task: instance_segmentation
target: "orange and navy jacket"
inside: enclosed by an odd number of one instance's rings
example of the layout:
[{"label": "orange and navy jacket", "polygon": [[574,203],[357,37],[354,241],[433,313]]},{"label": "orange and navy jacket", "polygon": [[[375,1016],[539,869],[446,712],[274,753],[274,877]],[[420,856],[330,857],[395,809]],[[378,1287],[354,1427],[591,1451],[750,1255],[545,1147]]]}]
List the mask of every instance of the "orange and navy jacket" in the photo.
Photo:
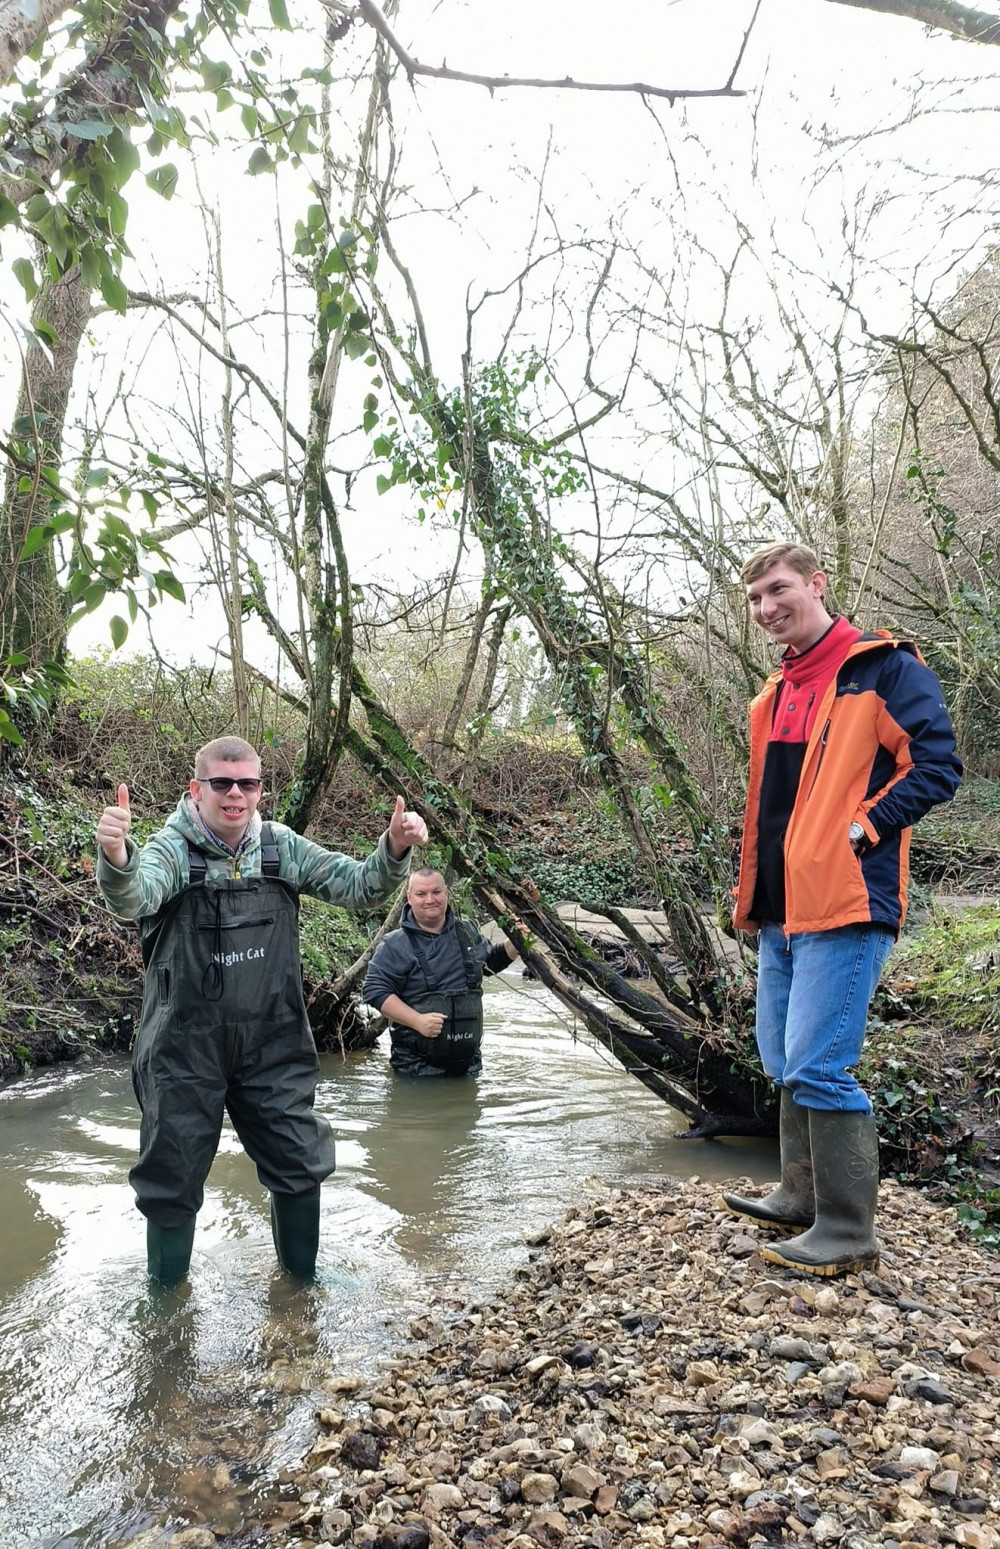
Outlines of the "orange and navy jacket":
[{"label": "orange and navy jacket", "polygon": [[[906,914],[911,826],[934,806],[953,797],[963,773],[940,685],[913,645],[876,630],[862,636],[851,647],[818,705],[784,842],[786,934],[823,931],[855,923],[877,922],[898,933]],[[750,918],[757,873],[758,820],[762,777],[777,693],[783,678],[780,670],[771,675],[750,707],[750,762],[747,803],[734,914],[735,928],[754,932],[760,923]],[[853,852],[847,832],[853,820],[861,823],[865,836],[862,855]]]}]

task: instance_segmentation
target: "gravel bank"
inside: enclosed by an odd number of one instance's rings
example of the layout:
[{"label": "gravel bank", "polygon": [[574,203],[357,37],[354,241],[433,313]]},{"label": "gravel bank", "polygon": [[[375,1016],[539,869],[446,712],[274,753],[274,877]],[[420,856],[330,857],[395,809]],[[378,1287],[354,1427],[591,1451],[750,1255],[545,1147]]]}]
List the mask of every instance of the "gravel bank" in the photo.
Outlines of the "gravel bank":
[{"label": "gravel bank", "polygon": [[412,1323],[412,1345],[374,1387],[348,1375],[332,1377],[291,1523],[273,1521],[274,1543],[287,1546],[320,1542],[393,1549],[474,1545],[498,1549],[615,1549],[641,1545],[691,1549],[756,1543],[899,1547],[946,1544],[999,1549],[1000,1261],[975,1249],[952,1214],[890,1183],[881,1190],[879,1221],[884,1253],[880,1272],[831,1281],[801,1279],[762,1264],[756,1233],[717,1208],[715,1188],[696,1179],[625,1192],[598,1189],[530,1247],[528,1261],[502,1295],[479,1307],[444,1306]]}]

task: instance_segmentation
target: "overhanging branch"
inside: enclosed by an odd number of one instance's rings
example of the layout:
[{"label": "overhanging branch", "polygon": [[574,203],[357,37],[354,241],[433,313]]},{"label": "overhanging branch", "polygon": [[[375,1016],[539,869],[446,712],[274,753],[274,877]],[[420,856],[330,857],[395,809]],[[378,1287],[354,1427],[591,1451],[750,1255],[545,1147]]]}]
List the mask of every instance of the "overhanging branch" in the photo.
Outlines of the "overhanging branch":
[{"label": "overhanging branch", "polygon": [[911,19],[936,30],[942,31],[962,40],[1000,46],[1000,17],[950,0],[827,0],[827,3],[840,4],[881,14]]},{"label": "overhanging branch", "polygon": [[462,82],[483,86],[491,92],[515,87],[536,89],[577,90],[596,92],[629,93],[644,97],[666,98],[671,104],[676,100],[698,98],[741,97],[746,93],[733,87],[732,82],[746,46],[745,37],[735,65],[725,85],[704,89],[659,86],[641,82],[624,83],[580,81],[568,76],[557,79],[522,77],[508,75],[494,76],[455,69],[444,64],[437,66],[425,64],[413,57],[399,41],[380,7],[372,0],[359,0],[354,12],[333,0],[323,0],[328,9],[344,14],[358,15],[381,36],[402,65],[411,84],[417,76]]}]

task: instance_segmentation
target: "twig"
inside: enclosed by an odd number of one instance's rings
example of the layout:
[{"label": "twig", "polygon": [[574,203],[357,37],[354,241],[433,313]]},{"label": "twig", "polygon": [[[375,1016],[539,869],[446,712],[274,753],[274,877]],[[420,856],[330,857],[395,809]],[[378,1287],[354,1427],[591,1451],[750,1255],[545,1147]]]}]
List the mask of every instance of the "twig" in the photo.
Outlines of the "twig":
[{"label": "twig", "polygon": [[52,873],[28,851],[23,851],[6,835],[0,832],[0,840],[12,850],[19,861],[22,855],[38,870],[40,871],[63,892],[70,897],[75,897],[73,890]]},{"label": "twig", "polygon": [[375,0],[359,0],[357,9],[361,16],[385,41],[402,65],[411,84],[416,76],[420,76],[464,82],[483,86],[491,92],[512,87],[523,87],[537,89],[576,90],[635,94],[640,96],[665,98],[672,104],[676,99],[693,98],[741,97],[746,93],[733,87],[732,82],[746,46],[749,29],[727,83],[722,87],[700,89],[663,87],[640,82],[618,83],[578,81],[568,76],[558,79],[518,77],[509,75],[493,76],[453,69],[445,64],[434,66],[423,64],[412,56],[399,41]]}]

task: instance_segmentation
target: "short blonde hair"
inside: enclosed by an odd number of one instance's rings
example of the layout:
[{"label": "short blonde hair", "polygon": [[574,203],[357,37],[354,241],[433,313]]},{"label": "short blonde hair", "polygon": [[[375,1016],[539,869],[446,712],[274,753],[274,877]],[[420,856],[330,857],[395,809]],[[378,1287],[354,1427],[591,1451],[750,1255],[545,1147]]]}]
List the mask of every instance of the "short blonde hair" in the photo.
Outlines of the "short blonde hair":
[{"label": "short blonde hair", "polygon": [[815,552],[807,546],[791,542],[775,542],[756,550],[743,564],[740,571],[740,581],[745,587],[759,579],[779,563],[786,563],[807,580],[823,568]]},{"label": "short blonde hair", "polygon": [[197,751],[195,756],[194,767],[195,779],[207,779],[207,770],[210,763],[218,761],[223,762],[238,762],[254,760],[260,771],[260,757],[256,750],[244,739],[234,736],[224,736],[211,741]]}]

